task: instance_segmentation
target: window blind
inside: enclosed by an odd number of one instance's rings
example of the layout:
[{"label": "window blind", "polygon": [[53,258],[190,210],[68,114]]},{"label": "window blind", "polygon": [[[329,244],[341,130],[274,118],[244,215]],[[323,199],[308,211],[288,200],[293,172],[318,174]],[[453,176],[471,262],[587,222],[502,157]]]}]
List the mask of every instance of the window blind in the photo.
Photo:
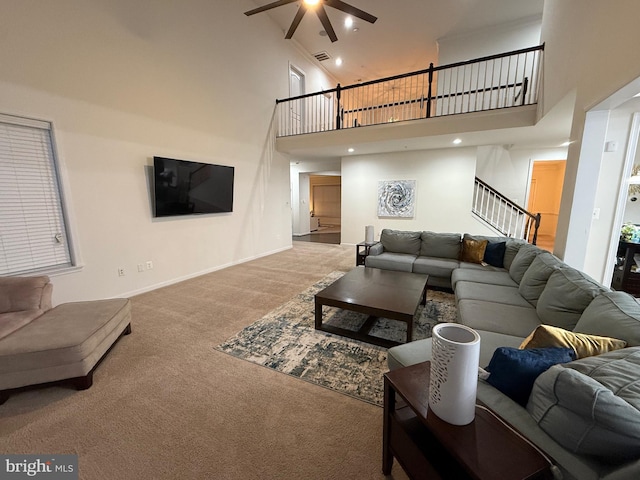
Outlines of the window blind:
[{"label": "window blind", "polygon": [[0,115],[0,275],[28,274],[58,268],[72,266],[53,148],[51,123]]}]

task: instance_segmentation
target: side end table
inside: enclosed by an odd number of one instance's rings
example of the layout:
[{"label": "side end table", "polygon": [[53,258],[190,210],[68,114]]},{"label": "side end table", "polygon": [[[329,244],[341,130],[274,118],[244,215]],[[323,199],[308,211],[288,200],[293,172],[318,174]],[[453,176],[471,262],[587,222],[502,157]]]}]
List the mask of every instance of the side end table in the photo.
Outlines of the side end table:
[{"label": "side end table", "polygon": [[366,257],[370,254],[370,248],[381,242],[375,241],[377,242],[361,242],[356,245],[356,266],[365,265],[365,261]]},{"label": "side end table", "polygon": [[428,479],[523,480],[553,479],[550,462],[534,447],[500,420],[495,414],[485,407],[476,405],[476,417],[470,425],[456,426],[443,421],[434,414],[428,412],[428,388],[430,376],[430,361],[388,372],[384,376],[383,472],[389,474],[395,457],[411,479]]}]

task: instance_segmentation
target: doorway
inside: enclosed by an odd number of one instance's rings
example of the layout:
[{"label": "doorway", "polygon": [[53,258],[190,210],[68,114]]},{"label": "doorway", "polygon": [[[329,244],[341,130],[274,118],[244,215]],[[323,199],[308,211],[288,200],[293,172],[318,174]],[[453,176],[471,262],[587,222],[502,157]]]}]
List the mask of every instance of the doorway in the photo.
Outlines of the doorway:
[{"label": "doorway", "polygon": [[538,161],[533,160],[529,193],[527,207],[529,212],[542,214],[537,238],[537,244],[540,248],[553,252],[555,241],[566,164],[566,160]]},{"label": "doorway", "polygon": [[309,234],[301,236],[296,236],[294,240],[322,243],[341,244],[341,176],[335,175],[310,174],[308,178],[309,182],[309,203],[310,219]]},{"label": "doorway", "polygon": [[[288,102],[289,106],[289,110],[291,130],[292,134],[299,134],[304,132],[304,127],[303,123],[304,119],[304,102],[301,100],[297,100]],[[305,75],[301,70],[290,64],[289,69],[289,76],[290,98],[304,95],[305,91]]]}]

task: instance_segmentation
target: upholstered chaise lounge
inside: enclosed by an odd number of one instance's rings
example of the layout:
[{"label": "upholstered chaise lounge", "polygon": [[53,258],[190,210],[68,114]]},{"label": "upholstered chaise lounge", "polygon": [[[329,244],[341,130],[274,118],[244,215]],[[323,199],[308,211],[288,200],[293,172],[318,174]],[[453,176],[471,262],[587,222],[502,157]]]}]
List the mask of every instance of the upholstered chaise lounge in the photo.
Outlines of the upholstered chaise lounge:
[{"label": "upholstered chaise lounge", "polygon": [[98,300],[63,304],[51,309],[52,286],[47,276],[31,277],[0,277],[0,404],[4,403],[11,394],[26,387],[54,382],[68,382],[79,390],[86,389],[92,385],[93,372],[100,361],[120,336],[131,332],[131,307],[128,299]]}]

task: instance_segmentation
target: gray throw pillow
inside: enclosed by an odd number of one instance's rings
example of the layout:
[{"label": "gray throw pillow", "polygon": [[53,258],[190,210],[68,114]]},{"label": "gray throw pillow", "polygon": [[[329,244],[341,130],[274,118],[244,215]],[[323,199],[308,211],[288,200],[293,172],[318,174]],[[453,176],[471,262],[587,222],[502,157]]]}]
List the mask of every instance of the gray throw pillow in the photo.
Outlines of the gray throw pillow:
[{"label": "gray throw pillow", "polygon": [[543,251],[533,245],[527,244],[520,247],[509,268],[509,274],[514,281],[519,284],[521,281],[525,273],[537,255]]},{"label": "gray throw pillow", "polygon": [[563,263],[549,252],[543,252],[536,256],[531,264],[523,276],[519,286],[519,294],[535,307],[538,300],[544,289],[549,278],[555,269],[559,268]]},{"label": "gray throw pillow", "polygon": [[537,378],[526,408],[542,429],[557,442],[572,452],[583,455],[596,457],[606,462],[616,464],[640,457],[640,391],[637,373],[640,369],[640,347],[632,347],[586,358],[552,367]]},{"label": "gray throw pillow", "polygon": [[585,274],[573,268],[567,266],[556,269],[550,276],[543,291],[538,300],[536,308],[536,312],[542,323],[571,330],[575,327],[583,312],[595,297],[607,289]]},{"label": "gray throw pillow", "polygon": [[457,233],[439,233],[428,231],[424,231],[421,235],[421,244],[420,255],[423,256],[452,259],[456,260],[459,258],[461,246],[461,235]]},{"label": "gray throw pillow", "polygon": [[380,240],[383,245],[385,251],[396,253],[402,253],[415,255],[419,255],[421,246],[421,232],[402,231],[386,229],[383,229],[381,233]]},{"label": "gray throw pillow", "polygon": [[612,337],[626,341],[629,346],[640,346],[640,305],[637,300],[626,292],[616,291],[602,293],[593,299],[585,310],[574,328],[574,332],[579,333]]}]

